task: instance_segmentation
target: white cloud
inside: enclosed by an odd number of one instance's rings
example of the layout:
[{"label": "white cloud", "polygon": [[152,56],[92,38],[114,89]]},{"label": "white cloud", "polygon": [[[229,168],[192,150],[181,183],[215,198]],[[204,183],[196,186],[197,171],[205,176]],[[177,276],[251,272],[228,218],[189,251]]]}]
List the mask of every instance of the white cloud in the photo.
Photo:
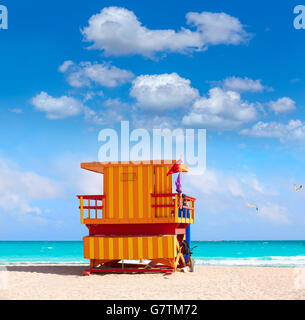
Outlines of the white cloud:
[{"label": "white cloud", "polygon": [[104,124],[105,120],[102,112],[100,111],[95,111],[87,107],[84,110],[84,116],[86,121],[89,122],[96,124]]},{"label": "white cloud", "polygon": [[230,90],[238,92],[261,92],[266,88],[262,85],[261,80],[255,80],[245,77],[246,78],[234,77],[227,77],[223,82],[223,87],[228,90]]},{"label": "white cloud", "polygon": [[133,73],[127,70],[121,69],[106,63],[101,64],[88,62],[82,62],[78,65],[69,60],[64,62],[59,68],[59,71],[66,74],[68,83],[72,86],[77,88],[86,86],[90,86],[92,82],[102,86],[109,87],[116,87],[125,83],[131,81],[134,76]]},{"label": "white cloud", "polygon": [[226,173],[213,169],[209,169],[197,179],[194,179],[194,176],[186,176],[187,183],[199,189],[201,193],[210,196],[215,195],[219,196],[220,195],[232,197],[239,197],[244,199],[248,199],[248,197],[252,197],[256,194],[270,193],[270,191],[266,191],[265,189],[257,179],[254,175],[247,175],[241,176],[237,175],[233,175]]},{"label": "white cloud", "polygon": [[136,112],[134,113],[133,114],[132,121],[134,129],[135,128],[144,128],[148,130],[151,130],[155,128],[158,129],[170,129],[174,130],[175,129],[179,126],[179,120],[169,116],[164,116],[156,115],[152,116],[151,114],[144,114],[146,115],[140,114],[139,116]]},{"label": "white cloud", "polygon": [[246,41],[251,36],[245,31],[243,26],[238,19],[227,14],[223,13],[217,13],[205,12],[199,13],[191,12],[186,15],[187,20],[187,24],[196,27],[201,39],[202,43],[205,45],[231,44],[236,45]]},{"label": "white cloud", "polygon": [[139,76],[133,81],[130,95],[136,99],[139,106],[144,109],[148,109],[156,111],[163,111],[183,107],[188,107],[193,100],[199,96],[198,90],[191,87],[190,80],[182,78],[176,73],[170,73],[172,74],[146,75]]},{"label": "white cloud", "polygon": [[113,99],[109,98],[103,104],[106,108],[122,112],[126,112],[130,111],[131,107],[128,103],[123,102],[118,98]]},{"label": "white cloud", "polygon": [[[96,111],[82,104],[82,102],[72,97],[63,96],[58,98],[50,96],[46,92],[42,92],[35,96],[31,101],[37,110],[41,111],[46,113],[46,117],[52,120],[61,119],[82,114],[86,121],[96,124],[101,125],[99,124],[113,123],[118,122],[123,119],[124,114],[130,112],[131,106],[127,103],[122,102],[120,99],[107,99],[103,104],[103,108]],[[90,100],[91,95],[87,96],[84,97]]]},{"label": "white cloud", "polygon": [[236,45],[246,41],[249,37],[243,26],[238,19],[224,13],[211,13],[207,12],[197,13],[191,12],[186,15],[187,22],[195,31],[190,29],[182,28],[178,31],[170,29],[156,30],[149,29],[142,24],[133,12],[124,8],[116,7],[106,7],[99,13],[92,16],[89,20],[88,26],[83,28],[82,32],[85,41],[94,42],[90,48],[102,50],[106,56],[112,55],[116,56],[132,54],[139,54],[148,57],[152,57],[158,52],[179,52],[181,53],[204,50],[208,45],[227,44]]},{"label": "white cloud", "polygon": [[46,199],[54,199],[62,196],[62,191],[60,186],[48,178],[38,175],[33,172],[24,172],[13,166],[9,165],[4,161],[0,159],[0,191],[1,195],[0,200],[0,207],[9,211],[19,211],[22,213],[35,213],[40,214],[40,208],[31,206],[30,202],[33,200]]},{"label": "white cloud", "polygon": [[[103,194],[103,184],[102,175],[85,170],[81,169],[81,173],[80,171],[75,181],[76,182],[75,186],[80,193],[92,195]],[[78,170],[80,170],[79,167],[78,165]]]},{"label": "white cloud", "polygon": [[67,189],[71,190],[73,194],[73,198],[77,194],[83,194],[94,195],[103,194],[103,175],[85,170],[80,168],[80,162],[93,161],[85,158],[87,157],[83,155],[67,154],[62,154],[53,160],[54,171],[56,172],[58,180],[61,180],[61,184]]},{"label": "white cloud", "polygon": [[114,99],[107,99],[102,105],[106,108],[104,109],[99,111],[95,111],[91,109],[86,107],[85,110],[85,119],[90,122],[101,125],[106,124],[111,124],[116,123],[124,119],[124,114],[130,112],[131,106],[127,103],[123,102],[118,98]]},{"label": "white cloud", "polygon": [[88,101],[93,100],[94,97],[99,97],[97,98],[104,97],[104,95],[103,91],[90,91],[82,93],[83,99],[82,99],[85,104]]},{"label": "white cloud", "polygon": [[64,63],[60,66],[58,70],[59,70],[59,72],[63,73],[67,71],[71,66],[74,66],[74,62],[70,60],[66,60],[68,61],[64,61]]},{"label": "white cloud", "polygon": [[270,109],[276,113],[281,113],[290,111],[295,110],[295,101],[287,97],[282,97],[284,98],[280,98],[276,101],[272,101],[268,104]]},{"label": "white cloud", "polygon": [[72,97],[65,96],[57,97],[53,97],[42,91],[41,93],[32,98],[31,102],[38,111],[46,112],[46,117],[50,119],[61,119],[77,115],[83,112],[85,107],[80,101]]},{"label": "white cloud", "polygon": [[284,142],[293,140],[297,140],[301,141],[305,139],[305,122],[298,120],[289,120],[288,124],[284,124],[276,122],[264,122],[260,121],[250,128],[241,130],[239,134],[246,135],[251,137],[266,138],[279,138],[281,142]]},{"label": "white cloud", "polygon": [[96,95],[95,92],[91,91],[87,92],[84,94],[83,103],[84,101],[84,103],[93,99],[95,96]]},{"label": "white cloud", "polygon": [[[279,205],[274,202],[279,200],[277,191],[273,190],[273,187],[264,185],[260,182],[254,174],[232,174],[213,169],[208,169],[204,174],[194,179],[194,176],[185,175],[184,179],[185,183],[184,186],[186,194],[196,194],[199,200],[204,206],[204,212],[221,213],[226,212],[227,215],[232,214],[238,214],[243,219],[250,217],[253,219],[260,218],[278,224],[286,224],[290,222],[286,215],[286,208]],[[256,205],[260,208],[258,212],[254,209],[247,206],[248,202]],[[198,208],[199,202],[196,207]]]},{"label": "white cloud", "polygon": [[228,130],[236,128],[245,123],[255,120],[257,117],[257,111],[254,104],[242,100],[239,93],[232,91],[226,91],[218,87],[216,87],[209,90],[209,97],[201,97],[195,101],[189,114],[183,117],[182,123],[188,126],[203,126],[207,128],[221,130]]}]

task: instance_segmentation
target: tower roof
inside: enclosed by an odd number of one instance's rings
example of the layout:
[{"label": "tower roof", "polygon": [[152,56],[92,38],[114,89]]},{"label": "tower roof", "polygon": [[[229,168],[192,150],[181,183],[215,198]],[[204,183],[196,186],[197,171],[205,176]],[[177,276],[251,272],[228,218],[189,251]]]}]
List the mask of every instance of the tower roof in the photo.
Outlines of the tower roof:
[{"label": "tower roof", "polygon": [[146,160],[144,161],[123,161],[103,162],[91,162],[81,163],[81,168],[84,169],[95,172],[104,174],[104,168],[108,167],[125,166],[151,166],[151,165],[160,167],[167,167],[176,163],[176,160]]}]

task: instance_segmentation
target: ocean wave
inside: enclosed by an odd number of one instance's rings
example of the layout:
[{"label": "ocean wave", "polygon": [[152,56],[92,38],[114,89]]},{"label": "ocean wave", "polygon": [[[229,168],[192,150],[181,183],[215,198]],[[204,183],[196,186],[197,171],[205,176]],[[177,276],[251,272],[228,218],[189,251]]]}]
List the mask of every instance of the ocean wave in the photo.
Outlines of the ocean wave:
[{"label": "ocean wave", "polygon": [[299,256],[272,256],[270,257],[274,260],[284,260],[282,259],[289,260],[304,260],[305,262],[305,256],[301,256],[301,255]]},{"label": "ocean wave", "polygon": [[195,257],[195,261],[197,265],[204,265],[227,266],[254,266],[285,267],[305,267],[305,256],[268,256],[264,257],[259,257],[241,258],[237,258],[203,257]]},{"label": "ocean wave", "polygon": [[[273,267],[305,267],[305,256],[268,256],[264,257],[237,258],[219,257],[194,257],[196,265],[217,266],[232,266]],[[34,259],[30,260],[24,260],[10,259],[8,260],[0,260],[0,265],[31,265],[35,264],[48,265],[87,265],[89,261],[83,260],[37,260]],[[135,262],[138,260],[133,261],[128,261],[128,263]]]}]

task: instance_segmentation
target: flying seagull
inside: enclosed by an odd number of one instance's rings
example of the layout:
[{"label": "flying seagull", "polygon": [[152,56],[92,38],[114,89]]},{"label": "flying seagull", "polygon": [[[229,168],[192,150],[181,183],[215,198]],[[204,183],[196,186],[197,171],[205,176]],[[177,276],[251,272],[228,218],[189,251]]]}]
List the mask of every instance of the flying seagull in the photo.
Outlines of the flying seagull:
[{"label": "flying seagull", "polygon": [[248,203],[247,205],[249,206],[247,207],[254,208],[256,209],[257,212],[259,209],[257,205],[253,205]]},{"label": "flying seagull", "polygon": [[301,184],[298,188],[297,185],[294,184],[295,190],[297,192],[301,190],[303,186]]}]

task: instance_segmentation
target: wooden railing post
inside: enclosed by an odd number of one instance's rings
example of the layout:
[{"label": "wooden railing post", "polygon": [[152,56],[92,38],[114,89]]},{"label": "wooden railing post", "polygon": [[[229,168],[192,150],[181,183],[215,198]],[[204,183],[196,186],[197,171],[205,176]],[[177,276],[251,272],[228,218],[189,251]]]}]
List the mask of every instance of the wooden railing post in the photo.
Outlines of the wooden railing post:
[{"label": "wooden railing post", "polygon": [[192,212],[192,218],[194,224],[194,218],[195,206],[195,202],[193,199],[191,202],[192,209],[193,207]]},{"label": "wooden railing post", "polygon": [[[80,195],[76,196],[78,197],[80,201],[80,205],[79,207],[81,215],[81,223],[83,224],[87,223],[84,221],[87,219],[91,219],[95,220],[99,219],[98,216],[98,210],[101,210],[101,220],[103,217],[103,211],[105,208],[105,204],[104,199],[105,201],[105,196],[103,195]],[[95,203],[96,204],[91,206],[91,199]],[[91,217],[91,211],[94,211],[94,216]],[[103,203],[100,205],[98,205],[98,201],[100,201]],[[87,200],[87,204],[86,202],[84,206],[84,200]],[[88,210],[86,212],[86,218],[84,210]]]},{"label": "wooden railing post", "polygon": [[95,219],[97,219],[97,201],[95,198],[95,208],[96,206],[95,211]]},{"label": "wooden railing post", "polygon": [[81,224],[84,224],[84,215],[83,202],[83,198],[81,195],[80,200],[80,210],[81,220]]},{"label": "wooden railing post", "polygon": [[152,214],[152,218],[155,219],[156,217],[157,209],[156,207],[152,207],[156,204],[157,204],[157,199],[153,197],[152,196],[151,194],[151,198],[152,202],[151,200],[153,206],[152,206],[151,210]]},{"label": "wooden railing post", "polygon": [[178,221],[178,194],[175,194],[175,208],[174,206],[175,214],[175,221]]},{"label": "wooden railing post", "polygon": [[102,204],[101,217],[103,220],[104,216],[104,212],[106,212],[105,209],[105,204],[106,206],[105,199],[104,197],[102,200]]}]

